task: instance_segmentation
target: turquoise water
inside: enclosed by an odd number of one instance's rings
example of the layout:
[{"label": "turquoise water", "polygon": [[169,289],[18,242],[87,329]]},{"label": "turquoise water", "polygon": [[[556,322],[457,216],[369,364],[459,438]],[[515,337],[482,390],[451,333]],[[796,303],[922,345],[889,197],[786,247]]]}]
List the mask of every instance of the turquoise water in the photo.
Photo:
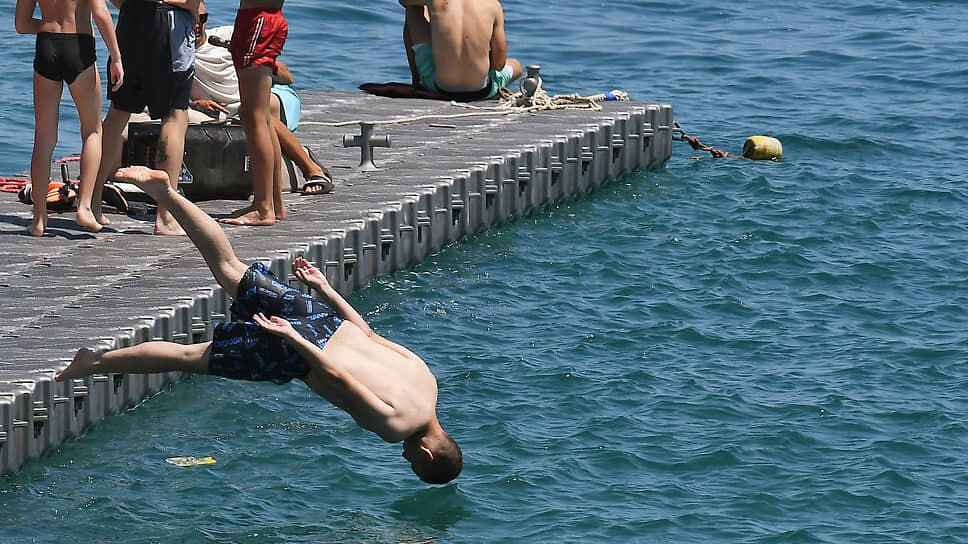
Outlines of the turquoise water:
[{"label": "turquoise water", "polygon": [[[511,54],[542,66],[551,92],[628,90],[634,99],[672,103],[679,123],[706,142],[737,153],[747,135],[765,133],[782,139],[786,157],[780,164],[688,158],[699,154],[679,143],[666,169],[620,181],[579,202],[569,203],[447,249],[413,270],[374,283],[352,299],[376,328],[427,358],[440,381],[440,419],[465,448],[465,471],[456,484],[431,489],[412,477],[395,446],[387,446],[296,384],[280,387],[195,377],[100,425],[14,476],[0,478],[0,542],[706,542],[717,543],[968,542],[968,422],[966,192],[962,154],[968,89],[967,3],[947,1],[841,2],[835,7],[666,2],[540,3],[505,1]],[[397,3],[289,2],[286,8],[293,28],[286,54],[302,88],[352,88],[363,80],[405,80]],[[25,170],[30,141],[29,80],[32,40],[7,30],[0,38],[7,51],[0,164],[4,173]],[[165,456],[215,455],[218,464],[184,470],[163,463]],[[65,103],[62,126],[63,154],[73,151],[76,125]],[[216,23],[231,21],[232,2],[208,2]]]}]

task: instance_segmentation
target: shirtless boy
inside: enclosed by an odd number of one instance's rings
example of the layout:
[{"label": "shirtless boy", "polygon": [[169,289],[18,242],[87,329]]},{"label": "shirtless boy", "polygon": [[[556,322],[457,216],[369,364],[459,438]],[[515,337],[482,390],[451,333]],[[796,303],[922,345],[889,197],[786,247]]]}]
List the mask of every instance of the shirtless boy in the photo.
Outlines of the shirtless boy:
[{"label": "shirtless boy", "polygon": [[231,309],[234,317],[243,321],[216,324],[211,342],[188,345],[154,341],[99,354],[83,347],[76,353],[72,363],[55,378],[61,381],[96,374],[180,371],[207,374],[246,380],[266,380],[281,384],[298,377],[313,391],[345,411],[360,425],[389,443],[403,442],[403,456],[422,480],[429,483],[447,483],[460,473],[463,458],[459,447],[440,425],[436,415],[437,383],[426,364],[409,350],[375,333],[352,306],[331,286],[320,271],[302,258],[293,263],[293,274],[327,300],[316,299],[282,283],[260,262],[248,267],[236,258],[226,235],[214,220],[171,188],[165,172],[140,167],[120,169],[115,176],[140,184],[156,201],[169,209],[199,250],[219,284],[235,299]]},{"label": "shirtless boy", "polygon": [[46,197],[49,187],[51,161],[57,138],[60,98],[66,81],[79,116],[82,142],[79,196],[76,215],[76,223],[86,230],[95,232],[101,229],[92,211],[92,198],[97,170],[101,155],[101,120],[100,77],[95,63],[96,57],[92,23],[93,19],[112,58],[108,68],[111,85],[116,88],[123,83],[123,71],[112,19],[104,0],[39,0],[41,20],[32,17],[38,0],[17,0],[14,26],[20,34],[37,34],[33,81],[35,132],[30,171],[33,200],[33,219],[28,231],[31,236],[42,236],[46,230],[47,220]]},{"label": "shirtless boy", "polygon": [[272,84],[272,76],[278,72],[277,58],[282,50],[288,34],[288,25],[282,13],[284,0],[241,0],[235,23],[230,49],[238,77],[241,102],[239,112],[245,134],[253,177],[253,201],[250,206],[238,210],[222,221],[229,224],[269,226],[286,217],[282,193],[280,144],[273,126],[273,119],[270,109],[270,91]]},{"label": "shirtless boy", "polygon": [[522,74],[522,65],[516,60],[507,58],[507,47],[502,6],[497,0],[398,0],[406,9],[404,39],[414,86],[421,86],[452,100],[463,101],[481,100],[494,97],[500,87],[505,86]]}]

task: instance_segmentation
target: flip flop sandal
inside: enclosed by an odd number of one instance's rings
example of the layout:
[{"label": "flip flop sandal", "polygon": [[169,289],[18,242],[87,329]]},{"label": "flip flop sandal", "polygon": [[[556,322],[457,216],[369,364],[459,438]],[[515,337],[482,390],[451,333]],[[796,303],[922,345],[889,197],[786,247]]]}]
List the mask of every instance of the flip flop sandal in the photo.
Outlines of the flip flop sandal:
[{"label": "flip flop sandal", "polygon": [[304,183],[300,191],[304,195],[315,195],[328,194],[333,190],[334,186],[333,182],[325,177],[321,176],[312,176]]}]

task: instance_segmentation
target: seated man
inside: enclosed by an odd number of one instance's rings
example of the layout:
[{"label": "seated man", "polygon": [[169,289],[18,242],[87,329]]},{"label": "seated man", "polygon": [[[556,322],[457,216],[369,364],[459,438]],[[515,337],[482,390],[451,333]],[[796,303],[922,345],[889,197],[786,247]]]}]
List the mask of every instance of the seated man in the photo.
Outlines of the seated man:
[{"label": "seated man", "polygon": [[153,341],[100,354],[86,348],[79,349],[70,365],[55,377],[59,381],[106,373],[148,373],[177,371],[217,375],[233,379],[271,381],[282,384],[298,377],[314,392],[348,413],[359,425],[391,443],[403,442],[403,456],[421,479],[429,483],[443,484],[455,478],[462,469],[462,452],[456,443],[441,427],[436,416],[437,381],[424,362],[411,351],[375,333],[352,306],[331,286],[319,270],[300,257],[293,264],[293,274],[326,300],[311,297],[281,282],[260,262],[248,267],[237,259],[225,233],[213,219],[170,187],[167,173],[138,166],[118,170],[114,177],[137,183],[161,205],[166,206],[201,253],[219,284],[234,300],[231,311],[239,321],[215,324],[212,341],[190,345]]},{"label": "seated man", "polygon": [[406,9],[404,40],[414,85],[435,92],[448,99],[465,102],[493,98],[500,88],[515,80],[522,72],[521,62],[507,58],[507,47],[502,6],[497,0],[398,0]]},{"label": "seated man", "polygon": [[[199,6],[199,18],[196,27],[196,61],[191,93],[189,123],[200,123],[217,119],[222,115],[237,116],[240,103],[239,81],[228,46],[233,34],[233,26],[229,25],[207,30],[208,13],[203,1]],[[301,100],[290,86],[293,82],[293,76],[284,63],[278,61],[279,71],[274,77],[269,107],[273,116],[273,127],[279,140],[282,154],[290,159],[302,172],[307,181],[300,190],[305,194],[328,194],[334,187],[330,172],[322,166],[308,147],[302,146],[292,131],[296,129],[300,118]],[[214,36],[219,45],[209,43],[208,36]],[[148,120],[139,118],[131,120]]]}]

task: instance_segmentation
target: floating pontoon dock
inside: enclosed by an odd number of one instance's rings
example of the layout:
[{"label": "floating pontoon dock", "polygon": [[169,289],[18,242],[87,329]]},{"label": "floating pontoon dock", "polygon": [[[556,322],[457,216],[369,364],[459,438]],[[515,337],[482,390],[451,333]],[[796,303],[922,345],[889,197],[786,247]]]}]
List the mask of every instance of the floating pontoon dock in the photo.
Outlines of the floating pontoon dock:
[{"label": "floating pontoon dock", "polygon": [[[334,193],[320,196],[286,195],[288,218],[273,227],[225,227],[237,253],[244,262],[265,261],[283,281],[300,284],[289,272],[291,261],[301,255],[320,267],[339,291],[347,295],[376,277],[411,267],[448,244],[564,201],[582,197],[602,185],[636,171],[660,168],[671,156],[673,116],[669,105],[628,102],[604,102],[602,110],[560,110],[508,115],[484,114],[439,101],[377,98],[358,92],[319,91],[303,93],[303,117],[297,134],[331,170],[337,180]],[[180,377],[176,374],[94,376],[61,384],[52,379],[79,347],[117,348],[155,339],[186,343],[209,341],[213,323],[226,319],[230,300],[215,283],[201,257],[187,239],[153,236],[153,217],[110,216],[114,225],[95,235],[76,228],[73,213],[51,214],[47,230],[53,235],[35,239],[25,235],[32,211],[12,194],[0,193],[0,306],[0,472],[12,472],[112,413],[141,401]],[[240,201],[207,201],[200,206],[216,217],[241,206]],[[369,138],[358,122],[336,127],[333,123],[356,121],[374,122]],[[366,170],[370,157],[378,170]]]}]

